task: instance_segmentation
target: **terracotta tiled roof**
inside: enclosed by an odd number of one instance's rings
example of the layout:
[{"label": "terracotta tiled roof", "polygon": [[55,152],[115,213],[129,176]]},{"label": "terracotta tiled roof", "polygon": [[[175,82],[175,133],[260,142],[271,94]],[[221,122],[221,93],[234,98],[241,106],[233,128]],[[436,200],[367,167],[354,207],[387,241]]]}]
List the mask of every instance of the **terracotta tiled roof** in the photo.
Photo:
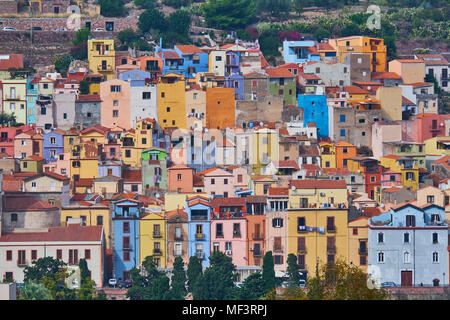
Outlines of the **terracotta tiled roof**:
[{"label": "terracotta tiled roof", "polygon": [[303,79],[308,80],[321,80],[321,78],[315,74],[301,73],[300,72],[300,75]]},{"label": "terracotta tiled roof", "polygon": [[270,77],[274,78],[275,77],[296,77],[290,71],[285,68],[269,68],[265,69],[265,71],[269,76]]},{"label": "terracotta tiled roof", "polygon": [[390,193],[395,192],[404,188],[400,187],[397,187],[393,186],[393,187],[382,189],[382,192],[385,192]]},{"label": "terracotta tiled roof", "polygon": [[298,189],[339,189],[346,188],[346,182],[343,180],[337,180],[332,182],[331,184],[329,180],[326,180],[304,179],[306,180],[291,180],[289,187],[295,186]]},{"label": "terracotta tiled roof", "polygon": [[74,73],[69,73],[67,79],[66,78],[66,83],[78,83],[83,80],[85,73],[83,72],[76,72]]},{"label": "terracotta tiled roof", "polygon": [[37,155],[31,155],[26,158],[21,159],[21,160],[30,161],[42,161],[46,160],[44,158]]},{"label": "terracotta tiled roof", "polygon": [[125,183],[130,182],[142,182],[142,171],[140,170],[124,170],[123,173],[123,178]]},{"label": "terracotta tiled roof", "polygon": [[162,52],[164,59],[181,59],[181,58],[176,51],[166,51]]},{"label": "terracotta tiled roof", "polygon": [[299,148],[299,155],[303,157],[304,156],[308,157],[308,156],[312,157],[311,156],[315,157],[320,155],[317,147],[316,146],[312,146],[300,145]]},{"label": "terracotta tiled roof", "polygon": [[318,49],[314,46],[312,47],[308,47],[307,49],[310,54],[318,54]]},{"label": "terracotta tiled roof", "polygon": [[79,94],[75,102],[101,102],[100,95],[96,94]]},{"label": "terracotta tiled roof", "polygon": [[183,53],[202,53],[204,52],[197,47],[193,45],[176,45],[176,48],[180,50]]},{"label": "terracotta tiled roof", "polygon": [[[1,55],[5,57],[4,59],[0,59],[0,70],[7,70],[11,68],[23,68],[23,58],[22,54],[10,54],[6,55]],[[5,59],[7,55],[8,57],[9,55],[9,59]]]},{"label": "terracotta tiled roof", "polygon": [[83,226],[75,224],[70,224],[66,227],[51,227],[48,232],[37,232],[15,233],[6,234],[0,237],[0,242],[37,242],[50,241],[67,242],[90,241],[101,241],[102,237],[103,226]]},{"label": "terracotta tiled roof", "polygon": [[264,196],[249,195],[244,198],[246,201],[246,203],[266,203],[268,197]]},{"label": "terracotta tiled roof", "polygon": [[370,91],[360,88],[356,86],[346,86],[345,85],[344,90],[350,94],[370,94]]},{"label": "terracotta tiled roof", "polygon": [[345,175],[351,173],[347,168],[322,168],[323,172],[328,175]]},{"label": "terracotta tiled roof", "polygon": [[416,86],[433,86],[433,83],[422,82],[418,82],[416,83],[410,83],[407,85]]},{"label": "terracotta tiled roof", "polygon": [[260,175],[258,176],[252,176],[251,179],[254,180],[273,180],[273,177],[270,175]]},{"label": "terracotta tiled roof", "polygon": [[373,73],[372,74],[372,79],[401,79],[401,76],[398,74],[394,72],[375,72]]},{"label": "terracotta tiled roof", "polygon": [[40,200],[36,197],[20,195],[6,195],[3,199],[3,211],[39,211],[54,210],[59,209],[53,205],[52,205],[45,201]]},{"label": "terracotta tiled roof", "polygon": [[95,131],[102,134],[106,134],[110,129],[106,127],[99,125],[101,124],[97,124],[93,126],[92,126],[81,131],[80,134],[84,134],[93,131]]},{"label": "terracotta tiled roof", "polygon": [[93,182],[94,178],[80,178],[79,180],[75,182],[75,186],[78,187],[91,187],[93,186]]},{"label": "terracotta tiled roof", "polygon": [[417,56],[418,58],[423,60],[427,66],[430,65],[442,66],[446,65],[448,66],[449,64],[445,58],[440,54],[417,54]]},{"label": "terracotta tiled roof", "polygon": [[199,172],[196,173],[199,175],[204,175],[213,171],[219,168],[215,166],[216,167],[209,168]]},{"label": "terracotta tiled roof", "polygon": [[397,59],[393,61],[397,61],[403,63],[422,63],[425,61],[421,59]]},{"label": "terracotta tiled roof", "polygon": [[405,97],[403,95],[402,98],[402,106],[414,106],[417,105]]},{"label": "terracotta tiled roof", "polygon": [[203,187],[204,185],[204,184],[203,180],[199,174],[194,174],[193,177],[193,186],[196,187]]},{"label": "terracotta tiled roof", "polygon": [[174,210],[173,210],[166,212],[166,218],[170,218],[174,216],[179,215],[187,219],[188,217],[187,212],[186,214],[185,210],[180,209],[176,209]]},{"label": "terracotta tiled roof", "polygon": [[179,165],[174,165],[168,168],[168,170],[181,169],[186,169],[193,170],[193,169],[183,164],[177,164]]},{"label": "terracotta tiled roof", "polygon": [[450,169],[450,156],[446,155],[448,156],[441,157],[440,159],[434,161],[433,163],[436,164],[443,164],[449,171]]},{"label": "terracotta tiled roof", "polygon": [[381,210],[377,207],[363,207],[362,210],[365,216],[367,217],[371,217],[379,215],[381,212]]},{"label": "terracotta tiled roof", "polygon": [[274,164],[276,168],[292,168],[296,170],[299,170],[299,167],[297,161],[293,160],[283,160],[279,161],[274,161]]},{"label": "terracotta tiled roof", "polygon": [[216,197],[218,198],[213,198],[211,201],[211,207],[231,206],[245,206],[246,201],[245,198],[241,197],[230,197],[226,198],[222,197]]},{"label": "terracotta tiled roof", "polygon": [[398,155],[394,155],[390,154],[392,155],[385,155],[384,158],[392,159],[396,159],[396,160],[401,158],[403,157]]},{"label": "terracotta tiled roof", "polygon": [[269,187],[268,191],[268,195],[271,196],[288,196],[289,194],[289,188],[285,187]]},{"label": "terracotta tiled roof", "polygon": [[353,147],[355,146],[350,143],[345,141],[337,141],[335,144],[336,147]]},{"label": "terracotta tiled roof", "polygon": [[318,46],[319,47],[318,50],[323,51],[336,51],[333,46],[332,46],[328,43],[319,43]]}]

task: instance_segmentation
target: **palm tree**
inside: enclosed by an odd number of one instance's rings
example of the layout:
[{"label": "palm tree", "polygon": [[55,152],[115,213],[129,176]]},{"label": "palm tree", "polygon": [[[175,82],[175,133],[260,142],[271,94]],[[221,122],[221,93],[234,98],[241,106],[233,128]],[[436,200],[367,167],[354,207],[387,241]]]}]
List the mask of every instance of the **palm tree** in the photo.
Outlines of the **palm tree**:
[{"label": "palm tree", "polygon": [[50,292],[43,284],[32,282],[27,282],[23,285],[25,286],[19,290],[20,295],[19,299],[22,300],[52,300],[52,296]]}]

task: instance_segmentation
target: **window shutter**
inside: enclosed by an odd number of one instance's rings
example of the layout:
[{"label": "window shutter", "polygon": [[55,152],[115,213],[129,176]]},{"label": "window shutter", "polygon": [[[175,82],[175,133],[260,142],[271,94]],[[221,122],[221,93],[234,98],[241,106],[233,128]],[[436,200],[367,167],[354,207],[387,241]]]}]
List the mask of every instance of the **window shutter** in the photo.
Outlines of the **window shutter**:
[{"label": "window shutter", "polygon": [[275,219],[276,218],[272,219],[272,226],[275,227],[276,227],[276,224]]},{"label": "window shutter", "polygon": [[283,219],[280,218],[280,226],[283,227]]}]

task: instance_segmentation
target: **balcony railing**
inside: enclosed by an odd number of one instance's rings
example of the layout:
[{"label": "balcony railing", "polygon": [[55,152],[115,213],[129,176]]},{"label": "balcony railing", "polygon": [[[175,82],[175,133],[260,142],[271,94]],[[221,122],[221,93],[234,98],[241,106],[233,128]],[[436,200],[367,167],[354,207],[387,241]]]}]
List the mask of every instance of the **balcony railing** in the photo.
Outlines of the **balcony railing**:
[{"label": "balcony railing", "polygon": [[183,235],[177,235],[179,236],[175,235],[174,238],[175,241],[183,241],[184,238]]},{"label": "balcony railing", "polygon": [[104,65],[98,65],[98,71],[113,71],[113,69],[111,65],[102,66]]},{"label": "balcony railing", "polygon": [[178,251],[180,250],[174,250],[173,253],[174,256],[183,256],[184,254],[184,250]]},{"label": "balcony railing", "polygon": [[253,240],[264,240],[264,238],[265,238],[263,233],[253,233],[252,236]]},{"label": "balcony railing", "polygon": [[307,265],[305,264],[301,265],[299,265],[299,271],[306,271],[307,269]]},{"label": "balcony railing", "polygon": [[327,226],[327,232],[330,233],[336,233],[336,226]]},{"label": "balcony railing", "polygon": [[0,138],[0,143],[10,143],[14,142],[14,139],[10,138]]},{"label": "balcony railing", "polygon": [[361,255],[367,255],[368,253],[368,252],[366,247],[362,248],[358,248],[358,253]]},{"label": "balcony railing", "polygon": [[153,252],[154,257],[155,256],[159,256],[163,254],[162,253],[160,249],[154,249]]},{"label": "balcony railing", "polygon": [[306,227],[307,226],[298,226],[297,228],[297,232],[300,233],[302,233],[307,232]]},{"label": "balcony railing", "polygon": [[258,251],[253,251],[253,256],[256,257],[262,257],[262,251],[260,250],[256,250]]},{"label": "balcony railing", "polygon": [[336,246],[327,246],[327,253],[334,254],[336,253]]},{"label": "balcony railing", "polygon": [[302,246],[303,247],[298,247],[297,253],[298,252],[299,254],[306,253],[307,252],[306,247]]},{"label": "balcony railing", "polygon": [[274,251],[276,253],[282,253],[283,251],[282,246],[274,246],[273,252]]},{"label": "balcony railing", "polygon": [[154,231],[153,234],[153,238],[162,238],[162,234],[158,231]]},{"label": "balcony railing", "polygon": [[240,238],[241,237],[241,233],[239,232],[233,232],[233,238]]},{"label": "balcony railing", "polygon": [[205,238],[203,233],[196,233],[195,235],[195,239],[198,240],[204,240]]},{"label": "balcony railing", "polygon": [[217,232],[216,234],[216,238],[223,238],[224,236],[223,232]]},{"label": "balcony railing", "polygon": [[203,260],[205,257],[205,253],[202,251],[197,251],[196,254],[197,258],[201,260]]},{"label": "balcony railing", "polygon": [[431,126],[430,125],[429,130],[433,132],[437,132],[441,130],[441,128],[439,127],[435,127]]},{"label": "balcony railing", "polygon": [[17,262],[17,266],[22,267],[28,266],[27,265],[27,261],[25,260],[18,260]]}]

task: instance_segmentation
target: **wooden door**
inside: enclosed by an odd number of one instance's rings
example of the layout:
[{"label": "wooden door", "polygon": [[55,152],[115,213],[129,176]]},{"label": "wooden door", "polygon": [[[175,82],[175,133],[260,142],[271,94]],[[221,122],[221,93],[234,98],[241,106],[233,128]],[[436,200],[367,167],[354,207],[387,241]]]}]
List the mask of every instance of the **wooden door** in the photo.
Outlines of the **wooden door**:
[{"label": "wooden door", "polygon": [[401,286],[412,286],[412,271],[401,271]]}]

